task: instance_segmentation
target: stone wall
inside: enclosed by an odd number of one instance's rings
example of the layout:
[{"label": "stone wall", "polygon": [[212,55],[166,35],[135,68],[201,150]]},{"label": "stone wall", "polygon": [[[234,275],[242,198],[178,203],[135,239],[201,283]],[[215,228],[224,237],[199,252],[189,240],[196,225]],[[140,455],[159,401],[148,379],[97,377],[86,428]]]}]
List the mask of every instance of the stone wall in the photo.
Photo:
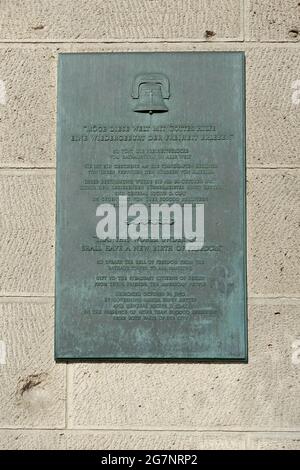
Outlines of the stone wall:
[{"label": "stone wall", "polygon": [[[0,448],[27,449],[65,448],[82,449],[154,448],[161,449],[276,448],[300,448],[300,355],[295,348],[300,347],[300,266],[299,254],[300,208],[300,2],[295,0],[77,0],[0,0],[0,332]],[[245,50],[247,87],[247,169],[249,337],[249,364],[143,363],[94,363],[56,364],[53,359],[54,317],[56,67],[58,52],[109,51],[180,51]]]}]

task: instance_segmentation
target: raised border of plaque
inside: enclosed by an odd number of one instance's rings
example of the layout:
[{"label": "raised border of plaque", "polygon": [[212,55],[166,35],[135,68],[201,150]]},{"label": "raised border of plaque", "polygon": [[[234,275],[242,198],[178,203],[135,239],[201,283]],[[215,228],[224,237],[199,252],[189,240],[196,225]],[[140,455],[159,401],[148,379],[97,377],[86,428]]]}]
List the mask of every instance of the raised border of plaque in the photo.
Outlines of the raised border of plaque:
[{"label": "raised border of plaque", "polygon": [[243,52],[132,52],[128,53],[59,53],[57,115],[57,160],[55,360],[133,360],[140,361],[151,360],[234,361],[247,362],[247,351],[245,149],[245,57]]}]

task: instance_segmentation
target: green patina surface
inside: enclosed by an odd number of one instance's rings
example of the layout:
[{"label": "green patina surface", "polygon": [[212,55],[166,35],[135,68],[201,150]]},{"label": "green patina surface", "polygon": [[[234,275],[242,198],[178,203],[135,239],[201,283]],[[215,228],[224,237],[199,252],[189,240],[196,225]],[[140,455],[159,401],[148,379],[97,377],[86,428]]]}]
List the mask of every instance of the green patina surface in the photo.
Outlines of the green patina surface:
[{"label": "green patina surface", "polygon": [[[57,359],[154,359],[247,360],[246,297],[245,194],[245,101],[244,54],[240,52],[227,53],[161,53],[61,54],[59,58],[58,83],[57,156],[56,313],[55,354]],[[204,242],[199,244],[200,249],[189,250],[184,235],[184,209],[182,213],[182,239],[173,235],[179,215],[171,211],[169,220],[161,218],[158,240],[151,238],[153,223],[151,204],[176,204],[183,209],[185,204],[200,205],[204,211]],[[101,240],[97,231],[101,218],[97,209],[103,203],[115,208],[116,239]],[[127,205],[144,204],[147,213],[139,226],[131,211],[120,223],[119,196],[127,197]],[[171,239],[163,239],[162,230],[169,225]],[[132,239],[140,228],[141,238]]]}]

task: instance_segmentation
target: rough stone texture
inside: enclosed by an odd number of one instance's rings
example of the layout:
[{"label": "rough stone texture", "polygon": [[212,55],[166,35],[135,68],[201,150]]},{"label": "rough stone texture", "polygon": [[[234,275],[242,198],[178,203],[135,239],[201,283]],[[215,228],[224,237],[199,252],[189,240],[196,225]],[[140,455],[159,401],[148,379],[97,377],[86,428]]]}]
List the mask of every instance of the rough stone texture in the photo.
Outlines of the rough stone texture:
[{"label": "rough stone texture", "polygon": [[249,432],[245,433],[237,432],[157,431],[105,431],[35,430],[0,430],[0,450],[50,450],[54,449],[69,450],[136,450],[170,450],[175,449],[190,450],[197,449],[201,450],[222,449],[243,450],[247,449],[256,450],[300,450],[300,432],[279,432],[261,433]]},{"label": "rough stone texture", "polygon": [[53,50],[46,48],[36,49],[28,48],[24,49],[8,47],[0,50],[0,79],[4,81],[6,92],[6,104],[0,107],[0,165],[5,167],[16,166],[20,167],[49,166],[54,165],[55,157],[55,120],[56,98],[56,57]]},{"label": "rough stone texture", "polygon": [[252,450],[300,450],[300,432],[286,433],[275,433],[266,433],[258,434],[254,435],[250,434],[248,448]]},{"label": "rough stone texture", "polygon": [[181,449],[207,449],[245,449],[246,443],[246,436],[241,433],[214,433],[192,432],[149,431],[123,431],[109,432],[105,431],[97,432],[89,432],[79,431],[66,434],[67,446],[68,449],[108,449],[158,449],[162,450]]},{"label": "rough stone texture", "polygon": [[24,172],[13,173],[9,171],[0,172],[0,247],[0,295],[35,295],[53,293],[54,285],[54,242],[55,220],[55,193],[54,174],[50,175],[38,173],[31,170],[31,174]]},{"label": "rough stone texture", "polygon": [[299,131],[300,123],[300,106],[293,103],[292,97],[293,93],[292,84],[299,79],[300,59],[299,51],[294,47],[251,47],[246,49],[247,85],[246,91],[247,95],[247,163],[257,166],[268,166],[272,167],[283,166],[293,167],[300,166],[300,135]]},{"label": "rough stone texture", "polygon": [[[37,2],[33,0],[1,0],[0,40],[30,40],[34,41],[53,40],[77,41],[92,40],[127,40],[172,39],[180,40],[193,39],[200,41],[215,39],[225,41],[231,39],[242,40],[241,19],[242,5],[240,0],[181,0],[95,0],[91,2],[83,0],[41,0]],[[207,35],[206,30],[213,33]]]},{"label": "rough stone texture", "polygon": [[6,105],[0,105],[0,167],[55,167],[55,129],[57,53],[69,51],[75,52],[90,51],[175,50],[246,50],[247,102],[247,165],[272,167],[283,166],[300,166],[300,135],[299,131],[300,123],[299,105],[293,103],[292,98],[293,91],[292,84],[299,79],[300,54],[294,46],[281,47],[277,46],[259,47],[236,45],[225,46],[221,44],[202,45],[188,44],[154,44],[149,45],[76,45],[62,46],[58,45],[15,47],[0,47],[0,78],[5,83],[7,99]]},{"label": "rough stone texture", "polygon": [[246,0],[246,39],[253,41],[300,41],[300,6],[299,1],[295,0]]},{"label": "rough stone texture", "polygon": [[5,429],[7,430],[0,430],[0,450],[46,450],[59,449],[61,450],[66,449],[65,444],[65,437],[64,432],[51,430],[11,430]]},{"label": "rough stone texture", "polygon": [[64,427],[65,423],[65,364],[55,364],[53,358],[53,330],[54,326],[53,315],[53,304],[47,300],[36,300],[34,303],[31,299],[9,300],[2,299],[0,303],[0,339],[6,343],[6,364],[0,366],[1,385],[0,390],[0,427],[17,427],[22,428],[33,427],[42,427],[55,428]]},{"label": "rough stone texture", "polygon": [[280,170],[249,170],[247,175],[248,183],[248,282],[249,294],[261,294],[279,296],[284,296],[288,294],[295,296],[299,295],[300,275],[299,265],[300,261],[299,245],[300,231],[300,212],[299,208],[300,194],[300,170],[278,171]]},{"label": "rough stone texture", "polygon": [[151,427],[173,429],[190,429],[237,428],[245,431],[250,428],[265,429],[299,427],[300,421],[300,404],[298,398],[300,390],[300,367],[291,363],[292,343],[300,333],[300,303],[281,304],[274,301],[264,304],[254,304],[249,309],[249,364],[139,363],[72,364],[69,371],[70,403],[68,408],[70,426],[77,428],[102,428],[106,427],[135,428]]},{"label": "rough stone texture", "polygon": [[149,450],[153,449],[164,450],[180,449],[184,450],[201,449],[205,450],[212,449],[235,449],[242,450],[246,448],[247,434],[234,433],[172,432],[166,431],[162,432],[156,431],[81,431],[12,430],[0,431],[0,449],[15,449],[20,450],[24,449],[41,450],[53,449],[88,450],[106,450],[117,449],[124,450],[145,449]]},{"label": "rough stone texture", "polygon": [[[6,170],[0,174],[0,239],[2,248],[0,252],[0,294],[5,295],[54,295],[55,185],[55,177],[51,170],[47,173],[38,171],[21,171],[14,172]],[[300,193],[300,170],[248,170],[248,295],[298,295],[300,282],[298,241],[299,237],[299,213],[298,204]]]}]

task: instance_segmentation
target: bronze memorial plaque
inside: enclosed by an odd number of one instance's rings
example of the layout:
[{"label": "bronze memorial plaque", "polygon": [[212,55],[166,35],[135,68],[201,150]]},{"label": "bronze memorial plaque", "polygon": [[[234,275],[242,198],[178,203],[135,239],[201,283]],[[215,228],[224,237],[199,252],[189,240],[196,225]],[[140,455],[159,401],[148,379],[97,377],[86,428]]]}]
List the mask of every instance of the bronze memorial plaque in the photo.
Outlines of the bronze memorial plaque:
[{"label": "bronze memorial plaque", "polygon": [[244,54],[240,52],[188,53],[120,53],[60,54],[58,76],[56,286],[56,318],[55,359],[80,359],[127,360],[134,359],[247,360],[245,210],[245,91]]}]

